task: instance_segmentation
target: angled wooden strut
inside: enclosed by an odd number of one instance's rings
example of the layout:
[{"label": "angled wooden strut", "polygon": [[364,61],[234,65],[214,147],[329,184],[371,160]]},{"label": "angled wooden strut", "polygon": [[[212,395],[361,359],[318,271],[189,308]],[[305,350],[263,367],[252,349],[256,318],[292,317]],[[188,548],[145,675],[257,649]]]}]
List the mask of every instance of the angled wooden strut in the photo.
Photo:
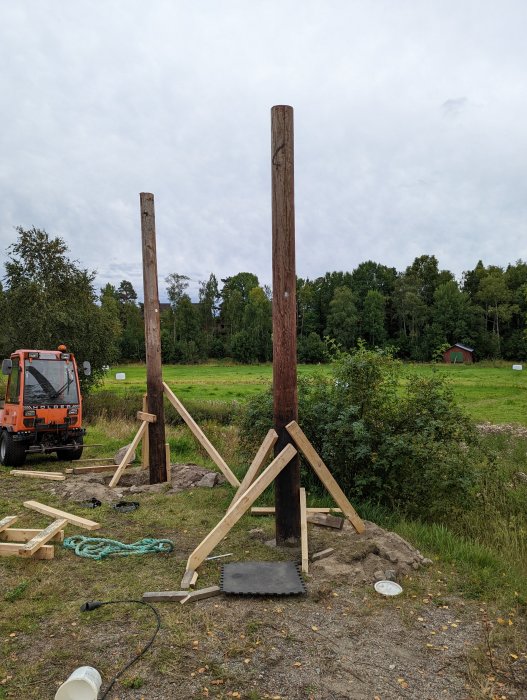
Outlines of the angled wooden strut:
[{"label": "angled wooden strut", "polygon": [[271,483],[281,471],[297,453],[296,449],[289,443],[253,483],[210,533],[205,538],[192,553],[187,562],[186,571],[181,583],[181,589],[189,587],[197,569],[214,548],[225,536],[251,505]]},{"label": "angled wooden strut", "polygon": [[167,398],[187,425],[193,434],[232,486],[238,488],[240,483],[229,467],[198,425],[183,405],[164,381],[163,386],[164,392]]},{"label": "angled wooden strut", "polygon": [[274,429],[269,430],[260,447],[253,461],[249,467],[246,474],[241,483],[227,511],[229,511],[233,508],[235,504],[247,490],[258,474],[278,439],[278,435]]},{"label": "angled wooden strut", "polygon": [[148,427],[148,421],[143,421],[137,433],[116,470],[109,484],[109,488],[112,488],[117,485],[124,470],[128,464],[130,459],[137,447]]},{"label": "angled wooden strut", "polygon": [[291,421],[285,428],[291,436],[299,450],[301,451],[330,494],[358,533],[362,533],[365,529],[365,525],[324,463],[296,421]]}]

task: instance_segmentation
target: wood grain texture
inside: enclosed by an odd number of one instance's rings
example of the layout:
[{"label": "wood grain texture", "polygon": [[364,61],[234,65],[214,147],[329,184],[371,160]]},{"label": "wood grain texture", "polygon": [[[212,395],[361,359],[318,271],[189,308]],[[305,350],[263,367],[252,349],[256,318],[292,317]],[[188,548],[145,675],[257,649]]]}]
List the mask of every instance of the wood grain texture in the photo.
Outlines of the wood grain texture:
[{"label": "wood grain texture", "polygon": [[[289,462],[296,452],[295,448],[289,444],[284,449],[261,474],[234,506],[205,538],[192,553],[187,562],[187,572],[196,570],[213,549],[225,536],[251,505],[272,482],[280,472]],[[185,588],[185,576],[180,588]]]},{"label": "wood grain texture", "polygon": [[234,505],[246,491],[257,476],[270,453],[278,438],[278,436],[275,429],[269,430],[246,473],[230,505],[228,510],[231,510]]},{"label": "wood grain texture", "polygon": [[292,421],[286,428],[298,448],[303,454],[330,494],[341,509],[343,514],[347,517],[355,529],[360,535],[365,529],[364,523],[358,515],[342,490],[308,439],[299,426],[296,421]]},{"label": "wood grain texture", "polygon": [[20,557],[31,557],[36,551],[50,540],[65,527],[68,523],[67,519],[59,518],[38,533],[34,537],[21,547],[19,548],[18,553]]},{"label": "wood grain texture", "polygon": [[309,570],[308,542],[307,521],[307,505],[305,488],[300,488],[300,506],[301,528],[301,548],[302,572],[307,574]]},{"label": "wood grain texture", "polygon": [[148,423],[149,441],[149,475],[151,484],[167,482],[165,446],[166,441],[163,396],[159,299],[157,265],[154,196],[150,193],[140,193],[140,198],[144,299],[145,341],[147,378],[147,411],[157,417],[156,422]]},{"label": "wood grain texture", "polygon": [[[22,543],[27,542],[40,533],[43,529],[14,528],[10,528],[1,532],[1,537],[5,542]],[[64,539],[64,532],[61,530],[54,535],[48,542],[62,542]]]},{"label": "wood grain texture", "polygon": [[31,500],[23,503],[24,507],[59,520],[61,518],[66,520],[70,523],[84,529],[91,530],[100,529],[101,525],[98,523],[46,505],[36,501]]},{"label": "wood grain texture", "polygon": [[154,425],[147,423],[145,420],[141,425],[134,438],[130,444],[120,464],[117,468],[109,484],[109,488],[114,488],[118,483],[123,472],[130,462],[131,458],[149,425]]},{"label": "wood grain texture", "polygon": [[[296,355],[296,312],[295,226],[294,187],[294,144],[293,111],[291,106],[279,105],[271,109],[272,233],[273,299],[272,303],[273,327],[273,420],[278,439],[275,445],[275,456],[291,441],[285,427],[289,422],[298,418]],[[276,532],[277,544],[298,542],[300,538],[300,462],[296,455],[275,481]]]},{"label": "wood grain texture", "polygon": [[[54,549],[53,545],[43,545],[32,555],[31,559],[40,560],[49,560],[54,558]],[[21,545],[17,543],[6,543],[0,542],[0,556],[17,556]]]},{"label": "wood grain texture", "polygon": [[208,439],[204,433],[181,402],[175,395],[167,384],[163,383],[164,392],[167,398],[187,425],[193,434],[232,486],[238,488],[241,484],[216,449]]}]

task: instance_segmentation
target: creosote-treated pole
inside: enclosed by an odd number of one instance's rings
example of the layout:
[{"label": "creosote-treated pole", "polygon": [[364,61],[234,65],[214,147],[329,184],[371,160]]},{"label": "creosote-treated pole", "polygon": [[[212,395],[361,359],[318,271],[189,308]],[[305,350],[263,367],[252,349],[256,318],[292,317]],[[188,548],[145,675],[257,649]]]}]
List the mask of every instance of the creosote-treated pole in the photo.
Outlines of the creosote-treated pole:
[{"label": "creosote-treated pole", "polygon": [[[296,359],[296,283],[295,258],[294,172],[293,108],[281,105],[272,107],[271,114],[272,146],[272,255],[273,277],[273,370],[274,427],[279,436],[275,446],[275,456],[292,440],[284,427],[290,422],[298,419]],[[300,467],[297,455],[282,471],[275,480],[275,498],[276,544],[297,544],[301,535],[300,516]]]},{"label": "creosote-treated pole", "polygon": [[140,193],[143,266],[144,301],[145,339],[147,376],[147,398],[148,412],[154,414],[157,418],[156,422],[148,424],[149,440],[149,475],[151,484],[167,482],[167,475],[165,445],[165,432],[161,354],[159,299],[158,288],[155,223],[154,198],[152,193]]}]

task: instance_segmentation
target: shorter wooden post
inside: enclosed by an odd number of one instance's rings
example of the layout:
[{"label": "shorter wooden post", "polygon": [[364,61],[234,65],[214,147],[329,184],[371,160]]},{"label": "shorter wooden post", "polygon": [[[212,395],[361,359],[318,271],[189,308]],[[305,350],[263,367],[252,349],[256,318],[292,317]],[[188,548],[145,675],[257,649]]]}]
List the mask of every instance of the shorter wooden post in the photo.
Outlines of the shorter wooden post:
[{"label": "shorter wooden post", "polygon": [[171,466],[170,447],[169,442],[165,443],[166,464],[167,474],[167,481],[170,482],[171,480]]},{"label": "shorter wooden post", "polygon": [[[149,469],[149,431],[147,430],[144,434],[142,441],[142,469]],[[142,410],[146,413],[148,412],[147,394],[145,393],[143,396]]]}]

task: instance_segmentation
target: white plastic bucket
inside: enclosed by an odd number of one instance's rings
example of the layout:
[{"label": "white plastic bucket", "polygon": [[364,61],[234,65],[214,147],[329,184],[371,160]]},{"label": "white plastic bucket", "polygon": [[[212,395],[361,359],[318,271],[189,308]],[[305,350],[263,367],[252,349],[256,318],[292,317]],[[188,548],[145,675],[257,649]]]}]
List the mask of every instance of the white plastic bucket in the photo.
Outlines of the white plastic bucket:
[{"label": "white plastic bucket", "polygon": [[83,666],[76,669],[64,683],[59,688],[55,696],[55,700],[96,700],[102,683],[102,679],[100,674],[95,668],[88,666]]},{"label": "white plastic bucket", "polygon": [[118,380],[125,380],[126,378],[126,374],[123,372],[117,372],[115,375],[115,379]]}]

